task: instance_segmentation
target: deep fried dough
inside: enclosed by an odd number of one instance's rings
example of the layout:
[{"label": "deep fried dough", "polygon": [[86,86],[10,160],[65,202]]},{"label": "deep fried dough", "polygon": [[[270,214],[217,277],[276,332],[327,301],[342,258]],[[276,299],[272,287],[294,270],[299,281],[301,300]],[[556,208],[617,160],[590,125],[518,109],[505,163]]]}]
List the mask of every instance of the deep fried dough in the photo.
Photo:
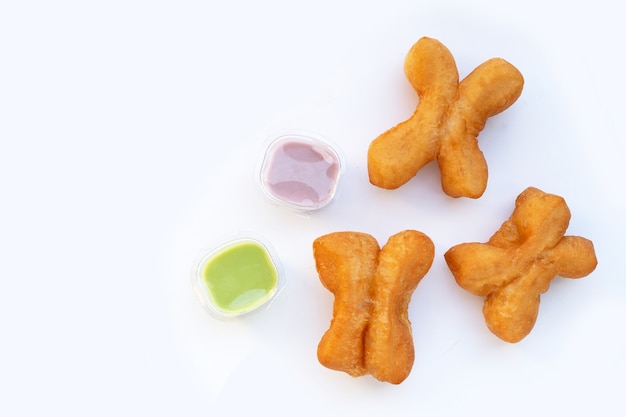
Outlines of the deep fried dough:
[{"label": "deep fried dough", "polygon": [[499,338],[512,343],[520,341],[530,333],[536,321],[539,309],[540,295],[548,290],[551,280],[558,275],[567,278],[580,278],[588,275],[596,268],[597,261],[593,244],[590,240],[576,236],[564,236],[571,216],[570,211],[562,197],[529,187],[517,197],[513,214],[486,243],[465,243],[454,246],[445,253],[444,257],[458,284],[471,293],[486,297],[483,312],[488,328]]},{"label": "deep fried dough", "polygon": [[421,280],[430,269],[434,256],[434,246],[430,238],[418,231],[405,231],[392,236],[380,252],[379,261],[372,287],[373,308],[370,322],[365,335],[365,362],[368,372],[379,380],[399,384],[408,377],[414,362],[414,349],[411,325],[408,316],[408,307],[412,294]]},{"label": "deep fried dough", "polygon": [[434,256],[434,246],[431,240],[421,232],[407,230],[392,236],[381,251],[373,236],[356,232],[336,232],[317,238],[312,245],[317,270],[322,284],[334,294],[333,318],[329,328],[318,345],[318,359],[322,365],[335,370],[343,371],[353,376],[359,376],[368,373],[382,381],[399,384],[409,375],[414,361],[414,350],[410,322],[408,318],[408,306],[412,293],[431,266]]},{"label": "deep fried dough", "polygon": [[459,76],[453,56],[445,46],[435,39],[424,37],[413,45],[406,57],[404,67],[407,78],[420,97],[415,111],[410,118],[388,130],[372,141],[368,150],[368,172],[371,183],[382,188],[395,189],[409,181],[428,162],[437,159],[440,171],[443,191],[453,197],[479,198],[485,192],[488,176],[487,164],[478,146],[477,137],[483,129],[488,118],[503,111],[512,105],[521,95],[524,82],[523,76],[513,65],[500,58],[493,58],[480,65],[459,83]]},{"label": "deep fried dough", "polygon": [[448,49],[438,41],[428,38],[421,38],[411,49],[406,57],[404,67],[407,78],[419,96],[419,103],[412,116],[379,136],[371,143],[368,152],[368,170],[370,181],[374,185],[387,189],[396,189],[410,180],[425,165],[436,158],[440,145],[440,137],[446,118],[446,112],[454,100],[457,93],[459,78],[455,61]]},{"label": "deep fried dough", "polygon": [[371,314],[371,301],[370,288],[374,278],[380,249],[376,239],[367,234],[355,232],[337,232],[317,238],[313,244],[313,251],[320,282],[335,296],[331,326],[323,336],[318,346],[317,354],[319,362],[327,368],[343,371],[353,376],[365,375],[363,336]]}]

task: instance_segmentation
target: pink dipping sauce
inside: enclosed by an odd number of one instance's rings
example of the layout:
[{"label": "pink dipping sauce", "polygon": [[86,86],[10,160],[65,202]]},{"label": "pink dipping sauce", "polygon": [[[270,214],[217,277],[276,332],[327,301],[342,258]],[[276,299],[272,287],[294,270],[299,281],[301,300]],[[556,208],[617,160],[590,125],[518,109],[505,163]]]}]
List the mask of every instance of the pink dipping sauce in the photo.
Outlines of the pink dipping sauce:
[{"label": "pink dipping sauce", "polygon": [[265,156],[261,170],[261,178],[262,184],[268,194],[274,199],[300,209],[309,210],[319,209],[329,203],[333,198],[337,189],[342,167],[340,158],[336,151],[325,143],[305,137],[288,135],[278,139],[271,144]]}]

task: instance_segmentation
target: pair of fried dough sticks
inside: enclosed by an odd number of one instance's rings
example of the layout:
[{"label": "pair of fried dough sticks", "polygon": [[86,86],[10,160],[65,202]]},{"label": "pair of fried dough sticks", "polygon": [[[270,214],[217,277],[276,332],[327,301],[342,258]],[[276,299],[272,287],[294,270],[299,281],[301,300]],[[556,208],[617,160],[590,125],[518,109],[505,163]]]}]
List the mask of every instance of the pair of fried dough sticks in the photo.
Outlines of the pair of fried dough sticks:
[{"label": "pair of fried dough sticks", "polygon": [[385,189],[396,189],[414,177],[423,166],[436,159],[440,170],[442,189],[448,196],[457,197],[479,198],[485,192],[488,176],[488,168],[483,154],[478,146],[477,136],[483,129],[488,118],[505,110],[520,97],[524,83],[523,75],[513,65],[501,58],[492,58],[481,64],[460,82],[456,63],[450,51],[439,41],[424,36],[414,44],[405,58],[404,69],[406,77],[419,96],[419,103],[411,117],[383,133],[371,142],[367,157],[369,179],[372,184]]},{"label": "pair of fried dough sticks", "polygon": [[484,296],[483,313],[488,329],[502,340],[513,343],[518,342],[530,333],[537,319],[540,302],[540,295],[548,290],[552,279],[558,275],[565,278],[580,278],[592,273],[598,264],[592,240],[577,236],[564,236],[569,224],[571,213],[563,197],[544,192],[534,187],[529,187],[517,197],[513,213],[492,236],[486,243],[465,243],[454,246],[445,253],[444,257],[458,285],[472,294]]},{"label": "pair of fried dough sticks", "polygon": [[368,234],[357,232],[336,232],[318,238],[312,243],[316,267],[322,284],[334,295],[333,316],[330,326],[319,343],[317,353],[319,362],[328,368],[345,372],[355,377],[369,374],[381,381],[399,384],[410,374],[414,360],[414,349],[411,326],[408,317],[408,307],[411,296],[420,281],[430,268],[434,257],[434,246],[430,238],[418,231],[406,230],[391,237],[381,250],[375,238]]},{"label": "pair of fried dough sticks", "polygon": [[[331,325],[318,344],[318,360],[324,366],[356,376],[370,374],[379,380],[398,384],[408,377],[414,361],[414,349],[408,307],[413,291],[432,265],[434,254],[433,242],[423,233],[409,230],[393,235],[381,251],[373,236],[358,232],[337,232],[319,237],[313,242],[313,252],[320,281],[335,297]],[[452,247],[445,253],[444,258],[458,285],[473,294],[485,297],[483,312],[488,329],[502,340],[512,343],[520,341],[530,333],[537,319],[541,294],[548,290],[551,280],[558,275],[567,278],[582,278],[596,269],[597,261],[592,241],[578,236],[564,236],[572,214],[562,197],[529,187],[517,197],[513,213],[486,243],[463,243]]]}]

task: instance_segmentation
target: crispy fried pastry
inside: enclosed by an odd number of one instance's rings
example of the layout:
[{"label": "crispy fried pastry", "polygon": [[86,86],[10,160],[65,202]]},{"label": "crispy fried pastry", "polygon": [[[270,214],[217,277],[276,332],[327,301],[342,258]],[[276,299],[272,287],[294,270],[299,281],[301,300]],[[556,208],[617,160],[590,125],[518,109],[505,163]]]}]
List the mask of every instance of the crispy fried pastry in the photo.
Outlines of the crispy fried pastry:
[{"label": "crispy fried pastry", "polygon": [[454,246],[445,253],[444,257],[457,283],[466,290],[474,294],[486,297],[483,308],[483,312],[488,329],[501,339],[513,343],[519,342],[530,333],[536,321],[539,309],[540,295],[548,290],[551,280],[558,275],[567,278],[580,278],[588,275],[596,268],[597,261],[593,244],[590,240],[576,236],[564,236],[571,217],[570,211],[564,199],[556,195],[545,193],[537,188],[529,187],[517,197],[513,214],[486,243],[464,243]]},{"label": "crispy fried pastry", "polygon": [[320,237],[314,241],[313,247],[317,270],[321,283],[334,295],[333,316],[331,325],[320,341],[317,352],[319,362],[327,368],[344,371],[353,376],[365,375],[363,336],[371,314],[371,297],[370,290],[375,274],[380,249],[376,239],[366,233],[350,232],[338,232]]},{"label": "crispy fried pastry", "polygon": [[414,349],[411,326],[408,316],[408,307],[412,294],[421,280],[431,267],[434,256],[434,244],[425,234],[415,231],[404,231],[391,237],[381,251],[372,288],[373,308],[369,325],[365,334],[365,362],[367,370],[377,379],[395,384],[399,384],[409,376],[414,360]]},{"label": "crispy fried pastry", "polygon": [[434,246],[430,238],[420,232],[409,230],[393,235],[381,251],[375,239],[369,235],[356,232],[336,232],[318,238],[312,243],[316,267],[322,284],[335,295],[331,325],[318,344],[318,359],[322,365],[335,370],[343,371],[353,376],[369,374],[382,381],[399,384],[409,376],[414,360],[414,349],[410,322],[408,318],[408,306],[412,293],[431,266],[434,256]]},{"label": "crispy fried pastry", "polygon": [[396,189],[414,177],[421,168],[429,162],[437,159],[440,171],[443,191],[453,197],[480,198],[486,189],[488,174],[487,164],[478,146],[477,137],[484,127],[488,118],[503,111],[512,105],[521,94],[524,82],[522,74],[511,64],[500,58],[493,58],[480,65],[459,83],[459,76],[453,56],[445,46],[435,39],[424,37],[414,44],[405,58],[404,70],[408,80],[419,96],[419,104],[411,117],[388,130],[372,141],[368,150],[368,171],[370,183],[386,189]]}]

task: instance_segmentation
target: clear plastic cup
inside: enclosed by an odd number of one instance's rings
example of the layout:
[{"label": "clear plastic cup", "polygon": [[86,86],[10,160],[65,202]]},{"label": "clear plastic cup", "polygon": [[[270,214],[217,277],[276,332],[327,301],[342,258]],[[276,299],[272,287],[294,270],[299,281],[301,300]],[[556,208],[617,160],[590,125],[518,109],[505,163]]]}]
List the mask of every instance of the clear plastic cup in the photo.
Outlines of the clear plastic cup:
[{"label": "clear plastic cup", "polygon": [[202,254],[192,275],[192,283],[199,299],[203,306],[215,317],[227,319],[243,316],[262,308],[268,307],[279,292],[283,284],[283,271],[278,257],[268,241],[262,237],[254,234],[246,233],[226,241],[220,245]]},{"label": "clear plastic cup", "polygon": [[258,179],[261,188],[268,199],[275,204],[300,211],[308,212],[321,209],[333,201],[337,196],[341,179],[346,165],[344,156],[338,147],[322,136],[306,131],[289,131],[276,136],[269,140],[261,159],[258,170]]}]

